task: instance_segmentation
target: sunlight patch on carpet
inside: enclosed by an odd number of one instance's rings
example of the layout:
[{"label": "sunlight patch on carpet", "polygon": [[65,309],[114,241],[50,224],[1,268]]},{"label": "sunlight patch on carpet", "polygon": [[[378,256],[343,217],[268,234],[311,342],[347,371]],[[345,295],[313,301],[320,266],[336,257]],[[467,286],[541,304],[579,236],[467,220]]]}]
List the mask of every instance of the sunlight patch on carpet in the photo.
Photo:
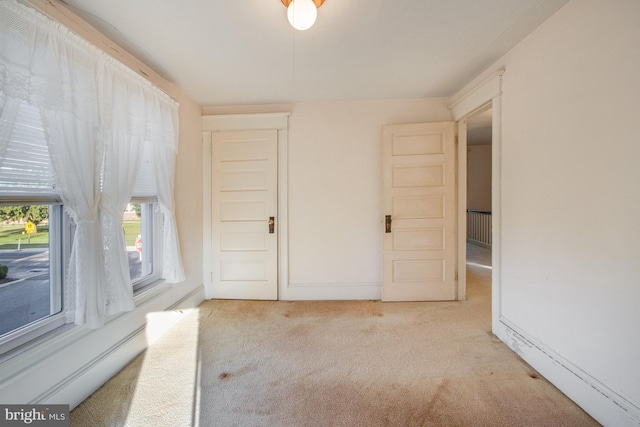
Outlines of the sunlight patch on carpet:
[{"label": "sunlight patch on carpet", "polygon": [[200,416],[194,412],[197,405],[199,350],[198,338],[200,313],[198,309],[150,313],[147,318],[147,339],[151,345],[145,353],[126,419],[126,425],[192,425]]}]

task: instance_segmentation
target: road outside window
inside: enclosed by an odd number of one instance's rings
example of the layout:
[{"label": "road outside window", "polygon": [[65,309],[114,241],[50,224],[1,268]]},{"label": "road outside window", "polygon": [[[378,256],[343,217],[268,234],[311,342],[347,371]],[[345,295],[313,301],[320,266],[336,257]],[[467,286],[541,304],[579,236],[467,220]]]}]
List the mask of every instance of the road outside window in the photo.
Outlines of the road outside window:
[{"label": "road outside window", "polygon": [[0,273],[0,336],[62,311],[62,302],[58,284],[52,283],[50,268],[51,238],[50,228],[49,205],[31,205],[27,206],[0,206],[0,265],[6,266],[6,275]]}]

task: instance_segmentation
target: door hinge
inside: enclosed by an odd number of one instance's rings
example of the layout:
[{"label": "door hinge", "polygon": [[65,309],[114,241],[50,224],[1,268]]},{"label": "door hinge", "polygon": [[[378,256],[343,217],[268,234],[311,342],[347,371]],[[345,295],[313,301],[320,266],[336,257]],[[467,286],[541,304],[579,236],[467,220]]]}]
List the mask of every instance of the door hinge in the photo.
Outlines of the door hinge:
[{"label": "door hinge", "polygon": [[455,281],[458,281],[458,271],[456,271],[455,274]]}]

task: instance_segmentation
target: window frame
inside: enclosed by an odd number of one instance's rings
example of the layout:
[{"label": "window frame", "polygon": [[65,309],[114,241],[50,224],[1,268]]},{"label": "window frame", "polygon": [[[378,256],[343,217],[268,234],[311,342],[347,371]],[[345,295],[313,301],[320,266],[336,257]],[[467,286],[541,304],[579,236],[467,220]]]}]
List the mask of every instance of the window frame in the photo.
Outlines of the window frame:
[{"label": "window frame", "polygon": [[[22,205],[49,204],[49,268],[50,292],[60,296],[60,311],[56,313],[35,321],[6,333],[0,337],[0,360],[10,356],[15,351],[24,346],[52,337],[65,326],[75,327],[67,314],[69,309],[66,305],[69,300],[65,295],[70,294],[71,299],[75,298],[75,289],[71,289],[66,283],[65,276],[69,264],[76,225],[73,220],[69,217],[60,201],[30,199],[25,196],[10,200],[5,198],[0,199],[0,203],[4,205]],[[141,226],[146,228],[146,235],[151,236],[152,255],[146,261],[151,263],[152,269],[150,273],[131,281],[136,307],[140,302],[136,297],[162,283],[163,223],[163,215],[159,208],[158,202],[154,199],[134,199],[130,202],[140,204],[144,206],[141,218]],[[112,319],[106,319],[107,323]]]},{"label": "window frame", "polygon": [[[65,294],[68,290],[65,284],[65,271],[71,255],[71,245],[75,228],[73,222],[64,210],[61,203],[53,203],[49,201],[35,200],[7,201],[3,200],[2,205],[24,204],[23,205],[49,204],[49,288],[50,294],[59,296],[59,311],[15,329],[0,336],[0,355],[3,355],[17,348],[49,333],[68,323],[67,317],[67,307],[65,307]],[[54,302],[51,297],[50,305]]]},{"label": "window frame", "polygon": [[138,278],[132,279],[132,284],[134,296],[158,282],[162,279],[162,253],[163,249],[162,245],[163,241],[163,216],[155,199],[141,198],[132,198],[131,203],[137,203],[141,204],[141,234],[144,249],[146,241],[151,240],[151,255],[147,256],[143,249],[143,255],[142,264],[150,264],[151,268],[151,272]]}]

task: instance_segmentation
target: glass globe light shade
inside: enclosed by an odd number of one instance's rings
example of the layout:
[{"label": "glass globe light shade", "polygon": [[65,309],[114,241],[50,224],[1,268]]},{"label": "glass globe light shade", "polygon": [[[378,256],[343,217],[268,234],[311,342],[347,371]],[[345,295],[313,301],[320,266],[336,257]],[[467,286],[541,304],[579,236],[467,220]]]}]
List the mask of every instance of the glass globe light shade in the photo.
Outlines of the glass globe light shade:
[{"label": "glass globe light shade", "polygon": [[292,0],[288,7],[287,16],[290,23],[295,29],[301,30],[305,30],[311,27],[315,23],[317,16],[317,8],[312,0]]}]

